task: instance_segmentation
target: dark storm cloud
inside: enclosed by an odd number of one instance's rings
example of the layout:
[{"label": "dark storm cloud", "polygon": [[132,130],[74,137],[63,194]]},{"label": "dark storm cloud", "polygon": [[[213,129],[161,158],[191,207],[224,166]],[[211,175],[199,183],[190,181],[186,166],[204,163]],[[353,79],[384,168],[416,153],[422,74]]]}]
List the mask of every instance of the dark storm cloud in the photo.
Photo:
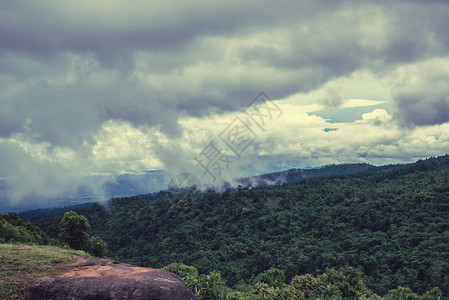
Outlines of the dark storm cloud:
[{"label": "dark storm cloud", "polygon": [[[80,56],[89,56],[101,64],[99,68],[113,69],[126,78],[136,67],[136,52],[141,51],[153,54],[152,60],[162,53],[166,61],[177,60],[175,65],[168,63],[166,67],[160,64],[147,72],[153,73],[188,67],[196,62],[220,63],[220,55],[207,58],[208,46],[197,41],[209,37],[219,37],[243,40],[259,33],[271,34],[273,40],[267,39],[265,45],[243,46],[234,54],[243,66],[255,65],[254,72],[248,71],[239,75],[231,74],[222,76],[217,69],[215,74],[203,79],[201,87],[193,91],[178,90],[176,78],[163,94],[148,90],[147,97],[156,107],[165,106],[157,102],[172,102],[166,108],[179,109],[188,114],[198,115],[209,113],[211,108],[225,111],[238,109],[261,89],[269,90],[273,97],[280,98],[299,92],[305,92],[318,87],[332,78],[347,75],[360,68],[384,69],[396,64],[437,55],[448,50],[447,24],[448,6],[443,3],[428,5],[404,2],[392,3],[388,2],[306,1],[295,1],[280,3],[261,1],[242,4],[238,2],[214,3],[193,1],[180,4],[167,4],[132,1],[126,4],[119,2],[78,2],[60,4],[57,0],[32,3],[6,1],[1,4],[0,33],[0,50],[3,55],[19,53],[41,62],[53,64],[56,58],[64,65],[53,65],[55,71],[68,65],[60,57],[67,53]],[[106,103],[87,107],[101,109],[102,115],[92,116],[101,122],[103,117],[118,117],[129,121],[145,119],[150,126],[156,124],[154,117],[142,107],[137,111],[118,113],[114,111],[115,100],[110,110],[103,94],[92,96]],[[83,86],[73,85],[67,88],[74,99],[78,90],[80,94],[89,94]],[[19,80],[22,61],[7,65]],[[128,99],[141,92],[132,85],[125,87]],[[282,45],[277,45],[276,35],[283,35]],[[116,88],[112,88],[111,94],[125,96]],[[53,94],[47,97],[61,103]],[[10,130],[16,129],[18,125],[10,124]],[[260,71],[257,66],[265,67],[266,71]],[[150,62],[149,68],[158,63]],[[128,113],[135,116],[123,116]]]},{"label": "dark storm cloud", "polygon": [[413,82],[394,89],[393,94],[398,109],[397,116],[405,125],[428,125],[441,124],[449,121],[449,69],[442,70],[437,62],[429,66],[423,66],[418,70],[417,78]]},{"label": "dark storm cloud", "polygon": [[[1,135],[6,136],[18,132],[24,132],[26,122],[28,132],[33,138],[61,145],[71,145],[88,140],[106,119],[121,119],[137,125],[160,126],[168,133],[177,133],[177,115],[181,112],[194,115],[206,114],[215,108],[221,111],[237,110],[263,88],[269,89],[276,96],[283,97],[296,91],[306,75],[300,72],[289,79],[282,76],[273,81],[269,74],[241,74],[236,78],[232,73],[227,76],[215,75],[205,78],[200,87],[192,91],[178,88],[176,79],[163,91],[152,89],[152,82],[145,87],[134,84],[135,79],[127,77],[136,67],[136,52],[141,51],[156,55],[163,54],[167,61],[172,60],[178,61],[178,65],[165,67],[167,70],[186,67],[208,57],[207,49],[197,48],[196,40],[206,36],[241,36],[298,17],[304,17],[313,12],[328,11],[338,5],[339,1],[326,1],[316,5],[313,1],[300,4],[293,2],[283,5],[267,2],[257,2],[242,6],[240,2],[232,1],[220,4],[194,1],[181,4],[151,3],[142,1],[120,2],[72,2],[63,4],[57,1],[45,1],[38,3],[27,3],[5,0],[1,4],[0,23],[0,73],[16,80],[15,84],[19,87],[24,79],[29,80],[28,84],[17,89],[15,93],[3,97],[1,104]],[[118,73],[118,79],[110,81],[107,89],[99,88],[89,81],[90,74],[109,71]],[[75,77],[68,82],[55,83],[54,78]],[[220,62],[220,55],[211,58],[211,65]],[[148,74],[155,74],[150,61]],[[159,66],[158,75],[164,72],[164,66]]]},{"label": "dark storm cloud", "polygon": [[269,45],[252,47],[243,50],[243,56],[248,59],[260,60],[280,67],[296,69],[310,67],[324,68],[329,71],[329,76],[340,75],[365,67],[374,68],[390,64],[400,63],[447,53],[449,48],[447,31],[449,23],[447,16],[449,12],[449,2],[433,5],[417,5],[409,3],[362,1],[360,2],[348,2],[339,9],[322,12],[304,20],[299,19],[297,23],[282,28],[284,34],[288,36],[288,47],[280,49]]},{"label": "dark storm cloud", "polygon": [[[298,92],[307,92],[338,76],[343,76],[362,68],[382,71],[399,63],[435,56],[448,50],[447,24],[448,6],[442,2],[424,6],[417,2],[381,2],[314,1],[278,3],[263,1],[242,5],[237,1],[212,5],[208,2],[192,2],[180,4],[159,4],[135,1],[127,4],[119,2],[82,2],[60,4],[57,0],[32,3],[6,1],[1,3],[0,26],[0,72],[18,80],[42,76],[43,82],[30,84],[2,100],[1,134],[5,136],[22,130],[28,121],[28,129],[33,136],[52,143],[76,137],[86,141],[106,119],[125,120],[137,125],[161,126],[171,133],[177,133],[177,113],[199,116],[213,112],[238,110],[261,89],[269,91],[273,98],[282,98]],[[241,45],[233,55],[244,66],[254,65],[253,73],[248,66],[241,74],[209,70],[210,74],[204,78],[185,80],[184,85],[198,85],[196,89],[180,88],[176,78],[163,91],[152,88],[151,79],[147,88],[136,84],[129,77],[139,63],[137,52],[148,53],[147,73],[157,75],[187,68],[203,62],[213,65],[221,62],[220,50],[204,41],[208,37],[243,40],[255,34],[266,34],[274,39],[267,38],[264,45]],[[86,72],[109,70],[119,75],[107,89],[97,88],[94,83],[84,82],[82,76],[89,76],[69,67],[75,63],[69,56],[74,56],[93,64],[100,63]],[[77,71],[75,81],[60,86],[44,78],[62,75]],[[283,36],[278,46],[277,35]],[[162,56],[164,63],[157,63]]]},{"label": "dark storm cloud", "polygon": [[230,1],[218,3],[212,3],[208,1],[185,1],[181,3],[169,2],[130,1],[126,3],[121,2],[99,1],[94,2],[84,1],[63,4],[57,1],[43,1],[39,3],[28,3],[13,1],[6,1],[1,4],[0,38],[3,42],[1,49],[39,55],[52,54],[58,51],[91,51],[95,53],[108,54],[129,49],[146,49],[170,51],[179,51],[179,47],[199,36],[207,34],[228,34],[233,32],[277,23],[284,18],[300,17],[314,11],[329,10],[341,1],[324,1],[320,4],[316,4],[311,1],[304,3],[289,2],[282,5],[266,1],[250,1],[243,5],[238,1]]},{"label": "dark storm cloud", "polygon": [[[176,133],[177,123],[176,108],[171,107],[172,102],[157,101],[157,96],[156,92],[136,86],[131,82],[121,82],[117,80],[113,82],[114,86],[104,88],[92,85],[83,80],[79,80],[76,84],[68,86],[59,86],[42,82],[37,85],[17,93],[7,100],[0,111],[0,119],[3,124],[0,134],[4,136],[8,136],[21,130],[37,141],[41,140],[60,146],[76,147],[84,142],[93,143],[92,139],[100,126],[105,122],[112,119],[127,121],[137,126],[144,125],[154,126],[164,125],[165,132]],[[156,100],[152,101],[153,96]]]}]

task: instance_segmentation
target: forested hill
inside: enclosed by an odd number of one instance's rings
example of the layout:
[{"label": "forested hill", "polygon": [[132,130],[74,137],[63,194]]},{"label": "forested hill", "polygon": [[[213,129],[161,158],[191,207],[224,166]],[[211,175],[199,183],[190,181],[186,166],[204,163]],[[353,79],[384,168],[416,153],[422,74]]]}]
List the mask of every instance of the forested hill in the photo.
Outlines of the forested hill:
[{"label": "forested hill", "polygon": [[[349,175],[363,173],[383,169],[386,167],[378,167],[363,163],[358,164],[345,164],[324,166],[320,168],[306,169],[291,169],[283,171],[265,174],[261,175],[238,179],[237,182],[242,185],[242,187],[264,186],[275,185],[281,185],[281,184],[297,182],[302,180],[326,176],[341,175]],[[387,166],[391,168],[395,166]]]},{"label": "forested hill", "polygon": [[[356,175],[376,172],[380,172],[395,168],[400,168],[407,165],[394,165],[376,166],[364,163],[354,163],[352,164],[341,164],[335,165],[335,164],[323,166],[321,168],[301,169],[296,168],[283,171],[264,174],[261,175],[238,179],[237,182],[244,187],[261,186],[278,185],[286,183],[292,183],[307,179],[310,179],[319,177],[341,175]],[[438,157],[430,158],[425,161],[420,161],[412,165],[419,164],[423,166],[429,164],[443,168],[449,168],[449,155]]]},{"label": "forested hill", "polygon": [[[449,294],[449,163],[449,155],[412,164],[365,171],[354,175],[341,175],[308,179],[273,187],[241,188],[220,194],[212,192],[179,196],[121,198],[112,200],[107,207],[97,205],[77,211],[89,219],[92,233],[108,242],[110,254],[120,260],[144,266],[161,267],[173,262],[180,262],[196,267],[201,273],[219,269],[229,285],[247,282],[254,276],[272,267],[284,270],[288,279],[295,275],[309,273],[320,274],[328,267],[336,267],[348,265],[359,268],[364,274],[368,287],[380,294],[400,285],[422,292],[434,286],[440,287],[445,295]],[[52,234],[50,224],[52,219],[33,220]]]},{"label": "forested hill", "polygon": [[[229,182],[224,183],[220,190],[228,188],[233,189],[236,184],[246,187],[281,185],[287,183],[292,183],[307,179],[326,176],[339,175],[354,175],[366,172],[372,172],[389,168],[396,167],[393,165],[379,167],[363,163],[352,164],[328,165],[320,168],[302,169],[295,168],[283,171],[270,173],[237,179],[234,185]],[[70,206],[45,208],[30,210],[19,213],[20,217],[29,221],[44,223],[39,219],[47,219],[53,215],[62,214],[66,211],[73,210],[79,211],[79,209],[92,206],[96,202],[89,202]],[[203,191],[203,188],[193,187],[187,187],[178,189],[170,188],[148,194],[141,194],[137,196],[133,196],[133,198],[142,197],[148,200],[156,198],[174,197],[194,192],[197,193]],[[127,182],[128,176],[121,176],[120,184],[124,190],[124,186]]]}]

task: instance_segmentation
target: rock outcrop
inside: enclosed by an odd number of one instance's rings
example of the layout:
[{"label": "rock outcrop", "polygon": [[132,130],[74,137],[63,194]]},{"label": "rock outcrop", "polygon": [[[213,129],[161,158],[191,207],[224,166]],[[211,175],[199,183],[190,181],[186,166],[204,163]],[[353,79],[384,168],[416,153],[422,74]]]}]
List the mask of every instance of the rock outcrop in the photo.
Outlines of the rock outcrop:
[{"label": "rock outcrop", "polygon": [[145,268],[119,263],[109,260],[97,258],[93,258],[77,257],[77,262],[70,264],[71,270],[58,276],[41,278],[33,282],[31,286],[28,288],[24,298],[28,300],[53,299],[70,299],[74,300],[83,299],[96,299],[100,300],[113,299],[137,299],[172,300],[192,300],[197,298],[179,276],[165,270]]}]

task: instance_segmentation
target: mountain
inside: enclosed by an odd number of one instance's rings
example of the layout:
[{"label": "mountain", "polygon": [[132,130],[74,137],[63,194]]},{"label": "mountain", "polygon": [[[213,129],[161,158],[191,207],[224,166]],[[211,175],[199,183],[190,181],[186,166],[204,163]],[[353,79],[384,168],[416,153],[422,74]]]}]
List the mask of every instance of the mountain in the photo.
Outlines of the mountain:
[{"label": "mountain", "polygon": [[[144,266],[161,267],[173,262],[180,262],[194,266],[203,273],[219,269],[229,285],[234,286],[251,281],[256,274],[273,267],[283,270],[288,280],[298,274],[310,273],[317,275],[329,268],[336,268],[348,265],[360,268],[368,287],[380,295],[399,285],[408,286],[421,293],[434,286],[439,286],[445,295],[449,295],[449,222],[447,218],[449,211],[449,155],[405,165],[379,167],[356,165],[331,166],[309,171],[292,171],[263,175],[272,181],[283,175],[287,182],[279,186],[240,187],[223,192],[181,193],[166,191],[146,196],[120,198],[76,210],[90,220],[91,233],[107,241],[111,255],[119,260]],[[43,217],[22,215],[51,234],[51,222],[58,222],[58,215]],[[304,178],[304,174],[315,174],[315,178]],[[345,176],[349,169],[358,171]],[[322,175],[334,172],[329,176],[317,176]]]},{"label": "mountain", "polygon": [[151,170],[153,171],[148,171],[142,174],[122,174],[116,177],[114,181],[110,181],[106,182],[103,186],[105,193],[106,197],[120,197],[136,195],[141,194],[146,194],[156,192],[167,188],[172,175],[162,170]]},{"label": "mountain", "polygon": [[[56,213],[84,207],[92,206],[95,202],[104,202],[111,198],[132,196],[139,195],[146,197],[158,197],[177,196],[192,193],[217,190],[236,189],[237,185],[244,187],[250,187],[280,185],[286,183],[292,183],[307,179],[325,176],[336,175],[343,175],[356,174],[367,171],[371,171],[394,167],[394,165],[378,167],[367,164],[343,164],[337,165],[333,164],[317,168],[301,169],[293,169],[237,179],[234,183],[228,182],[224,182],[217,187],[209,186],[195,186],[179,188],[173,188],[171,182],[172,176],[168,173],[162,170],[158,170],[148,171],[143,174],[125,174],[119,175],[112,180],[105,180],[106,176],[93,176],[88,179],[90,186],[99,185],[104,194],[101,196],[95,196],[94,190],[90,187],[86,185],[79,188],[77,195],[61,199],[41,199],[37,204],[33,204],[35,201],[28,201],[32,204],[24,204],[19,206],[11,206],[5,203],[0,206],[0,213],[5,213],[9,211],[21,212],[28,219],[30,214],[37,216],[51,215]],[[42,203],[47,203],[44,207]]]},{"label": "mountain", "polygon": [[361,163],[359,164],[353,164],[327,165],[320,168],[306,169],[296,169],[298,168],[283,171],[271,173],[239,179],[236,181],[244,187],[266,186],[297,182],[302,180],[325,176],[357,174],[368,171],[379,169],[379,167],[367,164]]},{"label": "mountain", "polygon": [[[162,170],[150,170],[143,173],[131,173],[115,175],[108,174],[104,175],[96,175],[85,178],[85,183],[80,186],[75,194],[69,194],[55,198],[49,198],[34,196],[26,198],[19,204],[13,204],[9,203],[8,199],[0,197],[0,213],[6,213],[9,211],[21,212],[35,210],[39,210],[44,211],[48,209],[80,205],[97,202],[105,201],[111,198],[151,194],[168,189],[176,193],[171,187],[172,174]],[[367,164],[350,164],[328,165],[317,168],[298,169],[298,168],[249,177],[236,179],[234,183],[226,182],[217,187],[198,187],[204,190],[224,190],[228,188],[234,188],[238,185],[246,187],[278,185],[322,176],[355,174],[367,171],[381,170],[395,166],[393,165],[379,167]],[[0,179],[0,196],[2,191],[7,189],[7,181]]]},{"label": "mountain", "polygon": [[[98,185],[102,185],[108,196],[97,199],[91,196],[94,192],[87,187],[80,189],[79,198],[62,200],[55,202],[47,207],[34,209],[34,206],[25,206],[30,209],[16,209],[25,220],[31,220],[46,219],[57,214],[61,214],[66,211],[72,210],[76,210],[92,206],[96,203],[103,203],[100,205],[107,205],[111,198],[133,196],[133,198],[157,199],[168,198],[196,193],[213,192],[219,190],[237,190],[236,184],[242,187],[275,186],[290,183],[298,182],[302,180],[326,176],[358,174],[363,172],[379,170],[383,170],[394,167],[396,165],[391,165],[379,167],[367,164],[333,164],[320,167],[304,169],[297,168],[283,171],[270,173],[237,179],[235,183],[225,182],[218,187],[210,186],[189,186],[178,188],[171,187],[170,180],[170,175],[166,172],[161,170],[149,171],[144,174],[124,174],[117,176],[114,181],[107,181],[103,186],[101,182],[105,181],[102,176],[94,176],[89,180],[92,182],[98,182]],[[3,214],[12,209],[7,210],[8,206],[4,206]]]}]

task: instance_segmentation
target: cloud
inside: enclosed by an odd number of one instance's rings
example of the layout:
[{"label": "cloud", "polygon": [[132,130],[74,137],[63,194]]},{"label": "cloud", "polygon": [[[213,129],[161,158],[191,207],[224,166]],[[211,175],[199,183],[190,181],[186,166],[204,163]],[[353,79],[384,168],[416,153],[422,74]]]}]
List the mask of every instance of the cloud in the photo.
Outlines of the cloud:
[{"label": "cloud", "polygon": [[407,78],[405,82],[393,89],[393,96],[398,109],[397,116],[404,124],[411,125],[428,125],[441,124],[449,121],[449,87],[447,83],[449,82],[449,60],[430,61],[408,68]]},{"label": "cloud", "polygon": [[449,129],[448,124],[403,129],[394,117],[385,110],[373,108],[371,112],[363,114],[361,119],[353,122],[337,123],[330,124],[324,119],[311,113],[306,113],[307,108],[280,101],[279,104],[284,113],[280,118],[268,122],[263,132],[256,126],[252,127],[257,136],[252,144],[243,152],[241,157],[235,157],[229,147],[217,138],[222,130],[233,120],[237,113],[231,113],[211,118],[192,118],[182,122],[182,126],[188,127],[187,134],[175,142],[176,146],[168,143],[164,149],[167,158],[173,158],[164,161],[164,166],[169,166],[178,173],[184,170],[194,174],[204,183],[212,181],[208,175],[204,173],[202,168],[194,163],[193,157],[198,156],[209,141],[215,141],[218,147],[232,157],[233,161],[230,168],[224,172],[223,179],[230,179],[283,169],[323,165],[331,163],[359,162],[376,163],[386,163],[409,162],[432,155],[444,154],[449,143]]},{"label": "cloud", "polygon": [[[81,168],[71,169],[69,165],[51,159],[62,153],[52,153],[51,157],[46,157],[43,153],[50,154],[45,147],[34,147],[30,145],[25,145],[18,141],[11,141],[7,142],[3,140],[0,143],[0,151],[2,154],[0,158],[0,177],[4,177],[6,182],[6,188],[0,190],[0,202],[8,200],[14,203],[21,203],[24,199],[32,197],[37,202],[43,197],[50,198],[73,194],[81,183],[83,173]],[[27,151],[26,147],[33,147],[33,152]],[[35,151],[37,148],[41,152]],[[82,161],[77,160],[78,164]]]},{"label": "cloud", "polygon": [[[157,168],[183,172],[197,167],[192,158],[220,133],[232,117],[241,112],[262,89],[282,106],[286,115],[265,132],[259,132],[257,140],[230,173],[237,177],[278,167],[320,165],[328,163],[375,159],[379,162],[408,159],[413,151],[405,146],[418,141],[421,153],[436,153],[443,148],[448,112],[447,86],[448,21],[449,5],[443,1],[422,2],[418,1],[294,1],[284,5],[271,1],[228,1],[221,3],[202,1],[185,1],[181,3],[138,1],[81,1],[63,4],[55,0],[45,0],[38,3],[7,1],[0,2],[0,142],[2,150],[0,177],[9,183],[7,196],[17,202],[31,195],[53,196],[73,192],[82,181],[83,176],[105,171],[117,173]],[[327,108],[367,107],[376,104],[362,101],[389,101],[391,88],[396,111],[389,111],[387,103],[352,122],[331,124],[314,113]],[[429,144],[427,152],[421,142],[432,140],[427,131],[398,127],[398,122],[409,125],[428,125],[430,130],[442,130],[437,142]],[[338,128],[338,131],[323,132],[324,128]],[[29,175],[23,165],[28,164]]]},{"label": "cloud", "polygon": [[323,98],[320,102],[327,108],[333,109],[336,108],[340,107],[343,103],[343,99],[339,96],[338,92],[334,89],[328,89],[327,93],[327,97]]}]

